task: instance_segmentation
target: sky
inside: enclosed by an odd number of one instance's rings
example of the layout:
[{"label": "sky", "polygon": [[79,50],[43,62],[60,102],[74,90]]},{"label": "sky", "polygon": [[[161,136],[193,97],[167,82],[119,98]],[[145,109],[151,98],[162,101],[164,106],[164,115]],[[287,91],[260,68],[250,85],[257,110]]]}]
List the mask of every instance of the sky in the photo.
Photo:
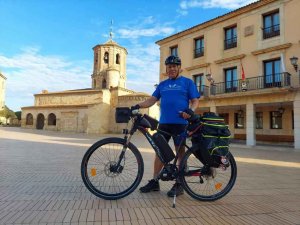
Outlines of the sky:
[{"label": "sky", "polygon": [[154,91],[154,85],[159,82],[159,47],[155,42],[162,39],[256,1],[254,0],[159,0],[153,1],[137,0],[0,0],[0,72],[7,78],[6,87],[5,104],[14,111],[20,111],[21,107],[34,105],[34,95],[46,89],[50,92],[87,88],[91,88],[91,76],[93,68],[93,47],[109,40],[109,33],[111,28],[113,33],[113,40],[127,49],[127,88],[133,90],[150,94]]}]

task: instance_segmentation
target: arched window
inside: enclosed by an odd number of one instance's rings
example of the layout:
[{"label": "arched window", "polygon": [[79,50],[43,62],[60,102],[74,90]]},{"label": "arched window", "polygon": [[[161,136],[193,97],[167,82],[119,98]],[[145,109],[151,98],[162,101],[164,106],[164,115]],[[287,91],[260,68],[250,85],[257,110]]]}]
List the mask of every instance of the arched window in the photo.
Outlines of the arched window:
[{"label": "arched window", "polygon": [[26,125],[33,125],[33,116],[30,112],[28,115],[27,113],[26,120]]},{"label": "arched window", "polygon": [[105,52],[104,57],[104,63],[108,64],[109,60],[109,53],[107,52]]},{"label": "arched window", "polygon": [[107,84],[107,83],[105,79],[103,79],[102,84],[102,89],[105,89]]},{"label": "arched window", "polygon": [[52,113],[51,112],[48,116],[48,125],[52,125],[56,126],[56,115]]},{"label": "arched window", "polygon": [[116,64],[120,64],[120,55],[118,54],[116,54]]}]

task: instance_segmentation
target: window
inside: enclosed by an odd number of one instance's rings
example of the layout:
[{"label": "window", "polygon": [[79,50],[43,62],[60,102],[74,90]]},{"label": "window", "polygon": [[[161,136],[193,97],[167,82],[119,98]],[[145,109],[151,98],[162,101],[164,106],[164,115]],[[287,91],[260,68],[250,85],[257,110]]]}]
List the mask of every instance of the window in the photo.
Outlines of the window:
[{"label": "window", "polygon": [[194,58],[200,57],[204,55],[204,37],[200,37],[202,38],[195,39],[195,47],[194,54]]},{"label": "window", "polygon": [[120,55],[118,54],[116,54],[116,64],[120,64]]},{"label": "window", "polygon": [[95,64],[99,63],[98,62],[98,53],[95,53]]},{"label": "window", "polygon": [[228,92],[232,92],[237,91],[238,84],[237,75],[237,68],[235,67],[233,68],[231,68],[225,69],[225,91]]},{"label": "window", "polygon": [[33,116],[30,112],[28,115],[27,113],[26,120],[26,125],[33,125]]},{"label": "window", "polygon": [[244,128],[244,113],[235,113],[235,128],[242,129]]},{"label": "window", "polygon": [[173,46],[175,47],[171,47],[170,50],[171,55],[176,56],[178,56],[178,46]]},{"label": "window", "polygon": [[206,87],[202,84],[204,84],[204,80],[203,76],[204,78],[203,74],[198,74],[200,75],[196,75],[192,76],[194,77],[194,82],[197,87],[198,90],[202,97],[203,94],[204,96],[204,87]]},{"label": "window", "polygon": [[277,111],[271,111],[270,114],[270,120],[271,118],[270,124],[271,129],[282,129],[282,114]]},{"label": "window", "polygon": [[263,112],[256,112],[256,129],[263,129]]},{"label": "window", "polygon": [[280,26],[279,15],[279,11],[277,11],[263,16],[263,38],[265,39],[280,35]]},{"label": "window", "polygon": [[102,89],[105,89],[107,85],[107,83],[105,79],[103,79],[102,84]]},{"label": "window", "polygon": [[104,57],[104,63],[108,64],[109,60],[109,53],[107,52],[105,52]]},{"label": "window", "polygon": [[56,123],[56,118],[55,114],[51,113],[50,113],[48,117],[48,125],[54,125],[55,127]]},{"label": "window", "polygon": [[226,28],[225,30],[225,34],[224,47],[225,50],[228,49],[237,47],[237,33],[236,26],[230,28]]},{"label": "window", "polygon": [[280,59],[274,59],[276,60],[265,61],[264,64],[264,83],[265,87],[281,87],[281,67],[281,63]]}]

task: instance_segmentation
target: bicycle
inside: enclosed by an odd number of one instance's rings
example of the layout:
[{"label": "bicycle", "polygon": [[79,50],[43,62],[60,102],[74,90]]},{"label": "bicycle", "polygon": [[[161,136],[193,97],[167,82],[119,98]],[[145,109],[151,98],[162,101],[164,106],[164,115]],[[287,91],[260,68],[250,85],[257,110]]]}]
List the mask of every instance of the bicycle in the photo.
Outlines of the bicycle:
[{"label": "bicycle", "polygon": [[[161,144],[154,139],[155,135],[151,135],[148,129],[157,130],[158,121],[152,118],[146,114],[142,115],[138,110],[132,111],[127,107],[123,107],[116,110],[116,123],[128,123],[132,120],[131,128],[122,130],[125,138],[111,137],[100,140],[92,145],[87,151],[82,159],[81,168],[81,175],[84,183],[89,191],[98,197],[108,200],[114,200],[122,198],[133,192],[138,186],[142,179],[144,171],[144,164],[142,156],[137,147],[129,141],[137,130],[141,132],[146,138],[164,165],[156,179],[164,181],[177,180],[182,184],[184,190],[192,197],[198,200],[207,201],[214,201],[223,197],[231,190],[234,185],[237,174],[237,167],[233,155],[229,152],[227,156],[228,162],[224,165],[217,167],[212,167],[208,165],[204,165],[201,160],[194,156],[196,150],[195,146],[189,147],[186,143],[182,144],[187,148],[178,169],[176,165],[178,158],[178,153],[174,154],[172,150],[166,141]],[[168,152],[167,158],[164,149],[169,147],[173,155]],[[185,133],[181,135],[184,138],[188,137],[187,128]],[[174,199],[173,207],[175,207],[175,194]]]}]

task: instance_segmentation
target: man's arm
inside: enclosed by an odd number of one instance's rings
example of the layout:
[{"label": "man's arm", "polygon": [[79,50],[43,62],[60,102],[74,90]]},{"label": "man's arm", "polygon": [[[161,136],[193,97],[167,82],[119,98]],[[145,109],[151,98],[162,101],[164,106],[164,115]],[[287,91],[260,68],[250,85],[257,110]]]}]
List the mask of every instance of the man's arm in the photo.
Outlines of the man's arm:
[{"label": "man's arm", "polygon": [[148,108],[155,104],[156,103],[158,99],[156,97],[152,96],[146,100],[145,101],[138,104],[140,107],[141,108]]},{"label": "man's arm", "polygon": [[198,98],[195,98],[191,100],[191,102],[190,109],[194,111],[198,108],[199,102]]},{"label": "man's arm", "polygon": [[[199,102],[198,98],[195,98],[191,100],[190,109],[190,110],[195,111],[197,109]],[[182,112],[182,115],[181,116],[185,119],[187,119],[191,117],[191,114],[190,114],[186,112]]]}]

